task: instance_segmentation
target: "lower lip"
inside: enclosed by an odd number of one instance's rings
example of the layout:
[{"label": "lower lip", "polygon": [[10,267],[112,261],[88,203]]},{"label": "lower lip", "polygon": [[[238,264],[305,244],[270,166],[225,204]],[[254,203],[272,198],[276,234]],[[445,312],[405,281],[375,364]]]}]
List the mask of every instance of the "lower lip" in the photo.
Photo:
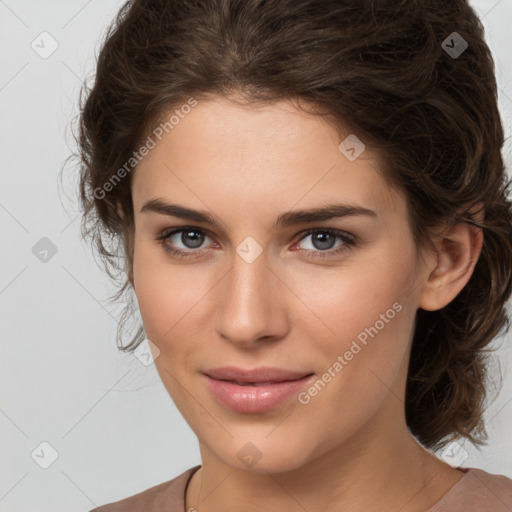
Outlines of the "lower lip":
[{"label": "lower lip", "polygon": [[252,413],[261,413],[272,409],[298,393],[314,378],[314,375],[309,375],[296,380],[280,382],[272,384],[256,386],[246,385],[240,385],[235,382],[225,381],[212,378],[206,375],[207,383],[210,390],[214,397],[224,406],[237,412]]}]

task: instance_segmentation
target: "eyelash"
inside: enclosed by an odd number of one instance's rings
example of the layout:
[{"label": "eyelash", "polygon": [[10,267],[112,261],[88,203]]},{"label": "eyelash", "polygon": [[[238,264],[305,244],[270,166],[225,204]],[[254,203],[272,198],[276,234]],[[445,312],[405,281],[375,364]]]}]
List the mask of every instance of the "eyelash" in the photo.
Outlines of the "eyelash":
[{"label": "eyelash", "polygon": [[[343,245],[339,246],[335,249],[322,250],[301,250],[306,252],[308,258],[316,259],[317,258],[326,258],[341,254],[350,250],[357,245],[355,237],[339,230],[329,229],[314,228],[301,233],[298,243],[311,234],[320,233],[326,233],[334,236],[344,241]],[[204,230],[190,226],[170,230],[164,230],[156,239],[162,247],[164,251],[171,254],[176,257],[180,258],[199,257],[202,251],[200,249],[196,250],[192,249],[186,251],[172,247],[167,244],[167,240],[173,235],[187,231],[193,231],[208,236]]]}]

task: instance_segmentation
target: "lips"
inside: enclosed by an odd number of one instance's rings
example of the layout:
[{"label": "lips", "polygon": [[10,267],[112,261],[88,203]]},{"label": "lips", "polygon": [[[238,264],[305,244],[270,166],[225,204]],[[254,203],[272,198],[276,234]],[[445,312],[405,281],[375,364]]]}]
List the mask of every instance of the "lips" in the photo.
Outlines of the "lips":
[{"label": "lips", "polygon": [[313,373],[306,371],[296,371],[273,367],[262,367],[251,369],[245,369],[231,366],[223,367],[210,369],[204,372],[205,375],[215,379],[232,382],[242,385],[253,385],[253,386],[274,384],[280,382],[297,380]]},{"label": "lips", "polygon": [[[314,374],[303,372],[291,372],[287,370],[272,368],[245,370],[245,375],[240,377],[240,369],[223,368],[207,371],[211,374],[224,377],[236,375],[239,380],[231,379],[223,379],[204,374],[206,387],[219,405],[238,413],[264,413],[277,409],[290,401],[295,397],[316,378]],[[268,380],[271,374],[273,378]]]}]

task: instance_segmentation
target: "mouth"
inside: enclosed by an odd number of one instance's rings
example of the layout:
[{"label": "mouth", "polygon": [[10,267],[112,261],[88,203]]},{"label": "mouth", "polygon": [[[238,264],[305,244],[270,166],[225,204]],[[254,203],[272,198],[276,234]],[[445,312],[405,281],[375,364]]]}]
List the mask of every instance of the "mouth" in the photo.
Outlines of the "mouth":
[{"label": "mouth", "polygon": [[273,410],[290,401],[292,397],[296,397],[304,388],[312,383],[314,379],[314,374],[310,373],[297,378],[288,380],[242,381],[227,379],[220,379],[205,375],[207,386],[213,398],[222,406],[233,411],[240,413],[261,413]]}]

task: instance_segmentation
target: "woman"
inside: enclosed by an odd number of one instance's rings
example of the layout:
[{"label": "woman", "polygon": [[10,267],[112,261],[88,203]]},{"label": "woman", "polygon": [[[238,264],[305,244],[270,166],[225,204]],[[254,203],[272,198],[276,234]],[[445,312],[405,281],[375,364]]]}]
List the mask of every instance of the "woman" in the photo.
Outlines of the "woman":
[{"label": "woman", "polygon": [[482,25],[466,1],[234,0],[135,0],[124,5],[101,47],[94,86],[86,95],[80,117],[81,184],[84,235],[92,238],[112,275],[117,267],[125,281],[119,293],[134,291],[144,324],[123,350],[134,351],[147,343],[166,389],[199,440],[201,463],[169,481],[97,510],[298,511],[512,511],[512,479],[462,465],[465,453],[458,439],[484,443],[486,346],[509,325],[504,306],[512,291],[512,205],[500,150],[504,136],[497,106],[493,59],[483,37]]}]

